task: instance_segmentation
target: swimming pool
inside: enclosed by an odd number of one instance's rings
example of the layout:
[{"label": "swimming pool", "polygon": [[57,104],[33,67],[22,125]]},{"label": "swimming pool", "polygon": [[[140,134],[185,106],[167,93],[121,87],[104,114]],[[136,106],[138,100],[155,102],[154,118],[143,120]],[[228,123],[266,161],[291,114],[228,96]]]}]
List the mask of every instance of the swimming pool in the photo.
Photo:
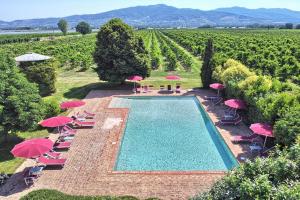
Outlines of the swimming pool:
[{"label": "swimming pool", "polygon": [[115,108],[130,108],[125,131],[120,146],[117,159],[114,170],[119,171],[227,171],[238,165],[238,163],[204,110],[200,103],[196,97],[114,97],[108,107]]}]

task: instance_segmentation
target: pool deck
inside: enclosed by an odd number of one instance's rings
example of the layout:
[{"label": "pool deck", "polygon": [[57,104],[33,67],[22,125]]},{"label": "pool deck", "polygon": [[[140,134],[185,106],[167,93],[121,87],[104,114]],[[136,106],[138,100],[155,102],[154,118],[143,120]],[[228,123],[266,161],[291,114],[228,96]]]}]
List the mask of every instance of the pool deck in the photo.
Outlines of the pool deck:
[{"label": "pool deck", "polygon": [[[34,165],[33,161],[29,160],[23,163],[16,173],[0,190],[0,199],[17,199],[30,191],[43,188],[50,189],[55,189],[68,194],[79,195],[111,195],[115,196],[128,195],[135,196],[143,199],[151,197],[156,197],[162,199],[187,199],[201,192],[207,191],[216,181],[223,177],[225,173],[221,172],[138,172],[131,173],[119,172],[113,171],[113,167],[117,154],[119,146],[126,123],[128,109],[107,108],[113,96],[135,95],[140,96],[169,96],[173,95],[192,96],[197,96],[213,122],[236,158],[250,157],[248,144],[233,144],[230,139],[233,135],[245,135],[250,134],[250,130],[242,123],[237,126],[222,126],[217,123],[224,112],[224,105],[213,106],[208,102],[204,100],[204,95],[212,95],[213,93],[207,90],[191,91],[182,91],[181,94],[161,94],[157,91],[153,91],[149,93],[134,94],[129,91],[120,91],[122,90],[110,91],[106,90],[104,91],[91,91],[85,99],[86,104],[83,108],[74,109],[73,112],[77,112],[81,110],[88,110],[97,114],[95,118],[96,123],[95,127],[91,129],[79,129],[72,143],[71,148],[63,153],[62,157],[68,158],[64,168],[52,168],[46,169],[36,183],[31,188],[26,188],[20,172],[26,167]],[[50,138],[54,140],[57,138],[57,134],[51,134]]]}]

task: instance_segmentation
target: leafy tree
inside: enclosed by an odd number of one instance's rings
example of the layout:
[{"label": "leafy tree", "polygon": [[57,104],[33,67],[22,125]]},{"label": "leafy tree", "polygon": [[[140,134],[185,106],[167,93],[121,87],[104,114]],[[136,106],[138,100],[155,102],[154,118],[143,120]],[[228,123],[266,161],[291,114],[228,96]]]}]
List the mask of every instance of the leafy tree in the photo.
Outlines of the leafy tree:
[{"label": "leafy tree", "polygon": [[286,23],[285,26],[286,29],[293,29],[293,24],[291,23]]},{"label": "leafy tree", "polygon": [[297,24],[295,28],[298,29],[300,29],[300,24]]},{"label": "leafy tree", "polygon": [[7,140],[7,136],[9,133],[13,133],[19,130],[25,130],[29,129],[34,128],[37,124],[44,116],[44,106],[36,84],[28,82],[24,75],[18,71],[14,61],[4,54],[0,54],[0,96],[0,127],[1,131],[4,135],[5,141]]},{"label": "leafy tree", "polygon": [[88,34],[92,32],[92,30],[90,26],[87,22],[81,21],[83,22],[78,23],[78,25],[76,27],[76,32],[78,32],[82,34],[83,35],[84,35]]},{"label": "leafy tree", "polygon": [[63,35],[66,35],[67,34],[68,24],[66,20],[62,19],[57,23],[59,24],[57,24],[59,29],[62,31]]},{"label": "leafy tree", "polygon": [[96,70],[101,80],[113,82],[123,83],[125,79],[132,75],[139,75],[145,78],[150,75],[150,63],[148,53],[145,49],[144,42],[140,37],[136,36],[132,28],[128,24],[123,23],[121,19],[113,19],[109,21],[109,22],[102,26],[97,36],[96,49],[94,53],[94,60],[97,65],[98,66]]},{"label": "leafy tree", "polygon": [[204,88],[209,88],[209,85],[211,82],[213,70],[213,64],[212,60],[214,52],[213,45],[213,41],[212,39],[208,39],[204,54],[203,60],[203,64],[201,70],[201,77],[202,83]]},{"label": "leafy tree", "polygon": [[27,79],[31,82],[37,83],[39,87],[40,94],[43,96],[47,96],[56,91],[56,87],[55,86],[57,74],[56,73],[55,67],[52,66],[50,62],[45,61],[43,62],[38,62],[40,63],[34,62],[28,62],[20,63],[20,67],[22,72],[26,74]]}]

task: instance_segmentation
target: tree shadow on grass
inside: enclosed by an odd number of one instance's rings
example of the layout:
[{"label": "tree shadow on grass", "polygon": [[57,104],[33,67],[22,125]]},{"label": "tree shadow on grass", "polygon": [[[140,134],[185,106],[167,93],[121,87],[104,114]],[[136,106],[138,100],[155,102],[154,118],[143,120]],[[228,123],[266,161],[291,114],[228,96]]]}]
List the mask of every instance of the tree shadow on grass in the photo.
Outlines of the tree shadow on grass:
[{"label": "tree shadow on grass", "polygon": [[90,91],[93,90],[132,90],[133,86],[133,83],[129,82],[125,82],[125,83],[121,85],[118,83],[100,82],[96,83],[93,83],[78,87],[71,88],[70,90],[63,94],[64,97],[70,99],[82,99],[87,96]]}]

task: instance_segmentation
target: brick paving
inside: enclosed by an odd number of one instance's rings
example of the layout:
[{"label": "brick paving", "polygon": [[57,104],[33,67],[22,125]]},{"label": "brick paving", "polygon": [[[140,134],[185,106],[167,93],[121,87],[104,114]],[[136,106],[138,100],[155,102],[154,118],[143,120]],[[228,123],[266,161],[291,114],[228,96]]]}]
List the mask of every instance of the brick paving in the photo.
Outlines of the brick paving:
[{"label": "brick paving", "polygon": [[[32,188],[25,189],[21,175],[11,180],[2,188],[0,188],[0,199],[2,195],[6,199],[17,199],[21,196],[32,190],[43,188],[54,189],[70,194],[79,195],[110,195],[114,196],[125,195],[132,195],[144,199],[150,197],[157,197],[163,199],[186,199],[209,189],[213,183],[223,177],[224,173],[137,173],[114,173],[113,167],[118,150],[119,143],[126,124],[128,109],[111,109],[107,107],[113,96],[120,95],[170,95],[168,94],[160,94],[156,91],[145,94],[133,94],[128,91],[91,91],[85,99],[87,104],[82,108],[75,109],[73,112],[77,112],[84,109],[96,113],[95,119],[96,123],[95,127],[91,129],[79,129],[73,141],[70,149],[61,156],[68,159],[63,169],[59,169],[51,168],[44,170],[43,174],[38,180]],[[247,145],[242,145],[232,144],[230,140],[231,136],[239,134],[250,134],[249,130],[245,125],[241,124],[237,126],[223,126],[216,124],[217,128],[229,147],[237,158],[249,156]],[[212,106],[203,99],[204,95],[209,95],[211,91],[201,90],[196,92],[190,91],[182,91],[181,95],[196,95],[208,113],[212,121],[216,123],[223,114],[224,110],[224,106]],[[110,129],[105,128],[104,125],[107,119],[116,119],[117,123]],[[33,164],[27,160],[20,169]],[[50,138],[55,139],[56,135],[52,134]]]}]

